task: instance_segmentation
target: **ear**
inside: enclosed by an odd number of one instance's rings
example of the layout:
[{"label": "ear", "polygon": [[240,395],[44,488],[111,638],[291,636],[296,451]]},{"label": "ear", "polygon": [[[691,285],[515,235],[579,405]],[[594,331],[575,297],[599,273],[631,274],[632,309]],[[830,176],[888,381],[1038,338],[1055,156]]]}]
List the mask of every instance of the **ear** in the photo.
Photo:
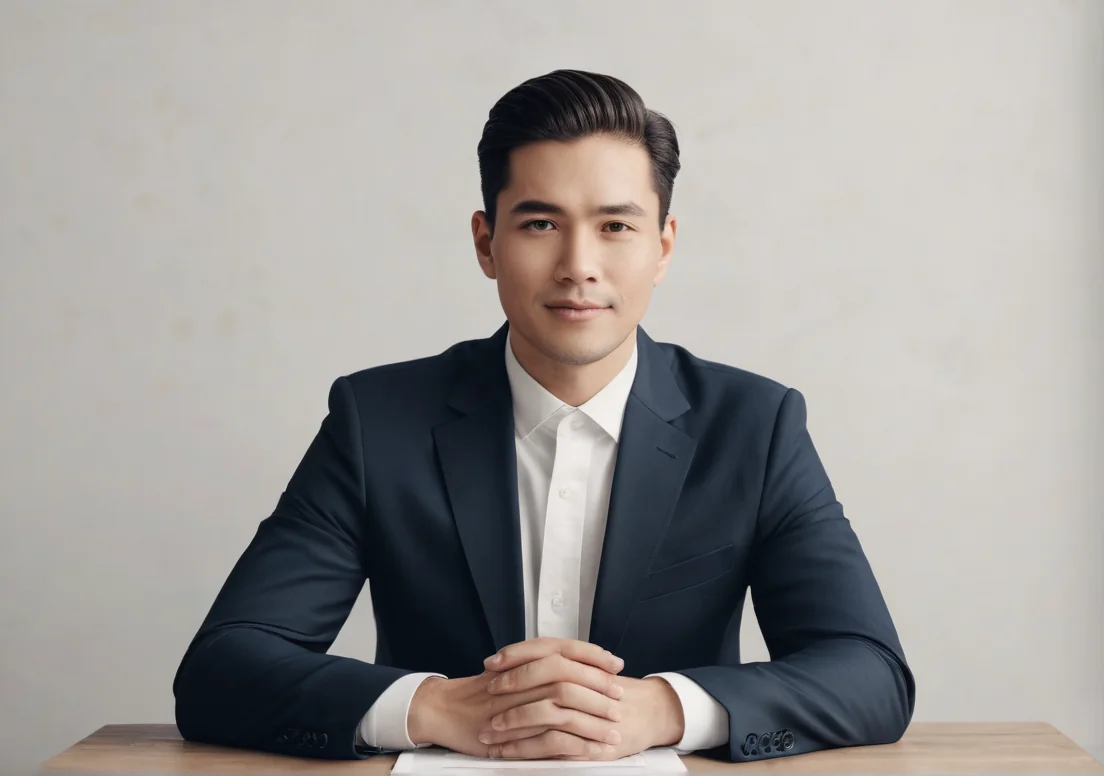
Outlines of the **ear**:
[{"label": "ear", "polygon": [[491,248],[493,235],[489,220],[484,211],[476,211],[473,215],[471,221],[472,234],[478,262],[485,276],[494,280],[496,276],[494,261],[491,252]]},{"label": "ear", "polygon": [[677,221],[674,216],[668,215],[660,237],[661,249],[660,259],[657,266],[657,271],[652,286],[658,286],[665,277],[671,260],[673,256],[677,226]]}]

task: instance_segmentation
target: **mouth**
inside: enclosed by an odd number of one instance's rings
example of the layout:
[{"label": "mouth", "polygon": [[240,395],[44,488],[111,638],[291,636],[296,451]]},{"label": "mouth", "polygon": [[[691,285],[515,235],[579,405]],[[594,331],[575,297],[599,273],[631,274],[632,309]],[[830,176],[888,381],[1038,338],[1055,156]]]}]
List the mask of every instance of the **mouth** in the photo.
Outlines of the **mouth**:
[{"label": "mouth", "polygon": [[551,309],[567,309],[580,310],[605,309],[604,305],[586,302],[557,302],[546,305]]},{"label": "mouth", "polygon": [[590,302],[563,301],[551,303],[545,306],[557,317],[562,320],[572,322],[578,322],[591,320],[609,309],[609,307]]}]

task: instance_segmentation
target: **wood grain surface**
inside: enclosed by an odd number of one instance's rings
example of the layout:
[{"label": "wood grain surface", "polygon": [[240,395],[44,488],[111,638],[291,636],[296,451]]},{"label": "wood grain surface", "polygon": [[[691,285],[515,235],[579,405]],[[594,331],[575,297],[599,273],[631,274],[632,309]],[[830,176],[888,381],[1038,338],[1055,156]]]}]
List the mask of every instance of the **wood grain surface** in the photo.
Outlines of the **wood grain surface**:
[{"label": "wood grain surface", "polygon": [[[683,758],[691,773],[730,771],[736,774],[764,773],[988,774],[1009,773],[1023,774],[1080,773],[1104,776],[1104,766],[1055,728],[1043,723],[913,723],[903,739],[894,745],[833,750],[755,762],[734,764],[696,757]],[[361,761],[323,761],[207,746],[183,741],[173,724],[106,725],[43,764],[40,773],[56,776],[63,774],[171,774],[181,776],[196,774],[233,774],[352,773],[385,776],[394,762],[393,756],[380,756]]]}]

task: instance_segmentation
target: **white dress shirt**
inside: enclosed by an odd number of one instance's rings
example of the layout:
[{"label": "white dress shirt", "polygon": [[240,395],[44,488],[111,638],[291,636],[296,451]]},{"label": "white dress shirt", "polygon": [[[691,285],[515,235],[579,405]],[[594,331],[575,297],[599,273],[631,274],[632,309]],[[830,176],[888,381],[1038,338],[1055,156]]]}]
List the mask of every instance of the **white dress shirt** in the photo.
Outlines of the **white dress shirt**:
[{"label": "white dress shirt", "polygon": [[[592,611],[622,419],[636,372],[637,356],[635,348],[627,365],[604,389],[578,408],[566,405],[541,386],[519,365],[508,339],[505,355],[514,413],[526,638],[549,637],[588,641]],[[384,691],[365,716],[358,731],[362,743],[391,750],[415,749],[407,731],[408,708],[416,689],[431,673],[414,673],[403,676]],[[675,748],[687,752],[716,747],[728,741],[728,717],[726,709],[694,681],[678,673],[659,673],[677,693],[684,711],[685,734]]]}]

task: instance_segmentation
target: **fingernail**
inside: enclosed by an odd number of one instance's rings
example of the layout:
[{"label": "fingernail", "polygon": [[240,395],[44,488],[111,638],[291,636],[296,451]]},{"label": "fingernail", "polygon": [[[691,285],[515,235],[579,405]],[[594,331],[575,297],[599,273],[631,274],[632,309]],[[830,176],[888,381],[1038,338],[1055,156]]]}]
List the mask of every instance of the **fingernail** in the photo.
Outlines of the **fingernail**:
[{"label": "fingernail", "polygon": [[614,730],[609,733],[605,738],[606,743],[613,745],[619,744],[621,740],[621,736],[618,731]]},{"label": "fingernail", "polygon": [[480,743],[487,744],[491,744],[491,735],[488,733],[483,733],[479,735],[479,739]]},{"label": "fingernail", "polygon": [[616,666],[616,670],[619,671],[624,667],[624,660],[618,657],[614,657],[614,665]]},{"label": "fingernail", "polygon": [[611,695],[614,699],[618,699],[622,697],[623,693],[623,688],[619,685],[611,685]]}]

